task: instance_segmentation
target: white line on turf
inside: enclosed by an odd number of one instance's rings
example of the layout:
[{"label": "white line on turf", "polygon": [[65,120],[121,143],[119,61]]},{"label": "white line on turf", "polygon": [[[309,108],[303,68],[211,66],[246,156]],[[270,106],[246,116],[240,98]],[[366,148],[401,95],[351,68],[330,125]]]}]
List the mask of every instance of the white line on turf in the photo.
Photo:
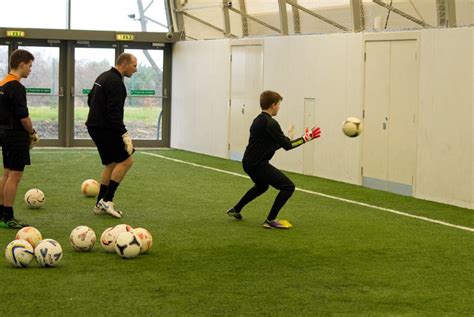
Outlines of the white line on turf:
[{"label": "white line on turf", "polygon": [[[296,190],[302,192],[323,197],[361,206],[384,211],[399,215],[437,224],[454,228],[466,231],[474,232],[474,228],[467,227],[453,224],[442,221],[421,216],[414,215],[392,209],[381,207],[347,199],[312,191],[299,188],[296,188]],[[228,171],[207,166],[189,162],[164,156],[157,154],[146,152],[140,152],[140,153],[164,159],[176,162],[210,170],[249,179],[249,177],[241,174]]]}]

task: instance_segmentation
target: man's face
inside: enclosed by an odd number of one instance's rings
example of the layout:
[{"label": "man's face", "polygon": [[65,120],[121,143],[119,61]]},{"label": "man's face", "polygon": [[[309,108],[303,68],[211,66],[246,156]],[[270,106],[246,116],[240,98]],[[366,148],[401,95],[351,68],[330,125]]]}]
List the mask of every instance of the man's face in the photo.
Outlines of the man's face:
[{"label": "man's face", "polygon": [[131,77],[137,70],[137,59],[134,57],[132,57],[132,61],[125,67],[123,74],[127,77]]},{"label": "man's face", "polygon": [[20,69],[21,77],[23,78],[27,78],[31,72],[33,61],[29,61],[28,63],[20,63],[19,67]]}]

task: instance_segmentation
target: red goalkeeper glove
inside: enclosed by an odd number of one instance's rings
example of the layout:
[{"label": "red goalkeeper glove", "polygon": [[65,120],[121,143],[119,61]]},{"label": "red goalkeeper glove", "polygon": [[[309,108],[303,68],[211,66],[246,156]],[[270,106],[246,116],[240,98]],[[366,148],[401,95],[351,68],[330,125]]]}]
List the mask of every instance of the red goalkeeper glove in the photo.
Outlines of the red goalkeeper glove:
[{"label": "red goalkeeper glove", "polygon": [[321,129],[318,127],[314,127],[310,129],[309,128],[305,128],[305,132],[303,136],[302,136],[305,142],[305,143],[314,139],[319,138],[321,133]]}]

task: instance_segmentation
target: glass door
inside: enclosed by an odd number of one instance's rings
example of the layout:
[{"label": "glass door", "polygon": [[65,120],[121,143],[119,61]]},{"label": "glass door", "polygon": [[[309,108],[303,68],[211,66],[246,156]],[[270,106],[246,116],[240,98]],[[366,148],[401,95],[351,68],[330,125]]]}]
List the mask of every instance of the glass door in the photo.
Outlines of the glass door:
[{"label": "glass door", "polygon": [[8,62],[9,58],[8,53],[8,45],[0,45],[0,75],[1,79],[0,80],[8,73]]},{"label": "glass door", "polygon": [[124,52],[133,54],[137,59],[137,72],[130,78],[124,78],[128,96],[125,107],[125,124],[130,134],[134,140],[162,140],[163,105],[162,101],[163,97],[163,50],[159,49],[125,49]]},{"label": "glass door", "polygon": [[[170,138],[170,118],[171,64],[171,44],[144,42],[118,42],[111,40],[94,41],[84,40],[68,40],[21,38],[0,38],[0,78],[8,73],[9,54],[17,48],[29,50],[35,57],[32,72],[28,78],[22,80],[22,84],[26,87],[28,106],[33,124],[41,139],[40,146],[92,146],[93,143],[88,134],[85,124],[89,110],[87,103],[87,98],[95,80],[100,74],[114,66],[117,56],[124,51],[137,56],[138,70],[132,77],[124,79],[128,97],[125,103],[124,122],[137,147],[152,147],[169,146]],[[108,38],[109,34],[103,36]]]},{"label": "glass door", "polygon": [[76,47],[74,50],[75,63],[74,61],[74,79],[75,83],[73,88],[74,94],[74,139],[79,140],[90,139],[90,138],[85,125],[89,109],[87,103],[87,96],[91,89],[96,78],[102,73],[110,69],[115,63],[115,58],[116,52],[115,48]]},{"label": "glass door", "polygon": [[63,95],[62,91],[62,87],[60,88],[59,72],[60,46],[35,46],[24,43],[19,43],[18,48],[27,50],[33,54],[35,58],[33,65],[32,71],[28,78],[22,80],[22,84],[26,87],[27,93],[27,99],[30,116],[33,122],[33,126],[38,133],[41,139],[43,144],[48,140],[53,140],[49,144],[54,145],[59,144],[59,107],[60,99]]}]

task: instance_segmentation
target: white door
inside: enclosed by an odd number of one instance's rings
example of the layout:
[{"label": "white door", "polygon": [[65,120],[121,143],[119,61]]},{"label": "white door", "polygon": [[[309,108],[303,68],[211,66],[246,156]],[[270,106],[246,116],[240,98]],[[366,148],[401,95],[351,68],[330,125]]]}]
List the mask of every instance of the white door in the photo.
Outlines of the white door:
[{"label": "white door", "polygon": [[390,42],[366,42],[365,82],[364,118],[363,151],[363,176],[375,179],[386,179],[388,150],[387,139],[387,123],[389,103],[390,53]]},{"label": "white door", "polygon": [[244,46],[232,46],[231,51],[231,89],[229,139],[229,158],[233,160],[242,160],[243,154],[248,143],[250,126],[253,120],[261,111],[259,103],[259,96],[262,91],[263,59],[262,45],[246,45]]},{"label": "white door", "polygon": [[[315,142],[310,142],[305,144],[303,148],[303,174],[308,175],[314,175],[314,162],[315,146]],[[316,121],[315,117],[316,107],[315,98],[305,98],[304,103],[304,126],[309,128],[313,127]]]},{"label": "white door", "polygon": [[418,103],[418,90],[419,76],[416,41],[391,41],[391,48],[390,94],[388,146],[388,161],[387,180],[395,183],[412,185],[416,166],[416,117],[415,115]]},{"label": "white door", "polygon": [[366,42],[364,109],[363,162],[363,185],[368,187],[385,190],[407,195],[412,195],[414,177],[416,165],[416,119],[415,115],[418,102],[418,78],[417,41],[392,41]]}]

